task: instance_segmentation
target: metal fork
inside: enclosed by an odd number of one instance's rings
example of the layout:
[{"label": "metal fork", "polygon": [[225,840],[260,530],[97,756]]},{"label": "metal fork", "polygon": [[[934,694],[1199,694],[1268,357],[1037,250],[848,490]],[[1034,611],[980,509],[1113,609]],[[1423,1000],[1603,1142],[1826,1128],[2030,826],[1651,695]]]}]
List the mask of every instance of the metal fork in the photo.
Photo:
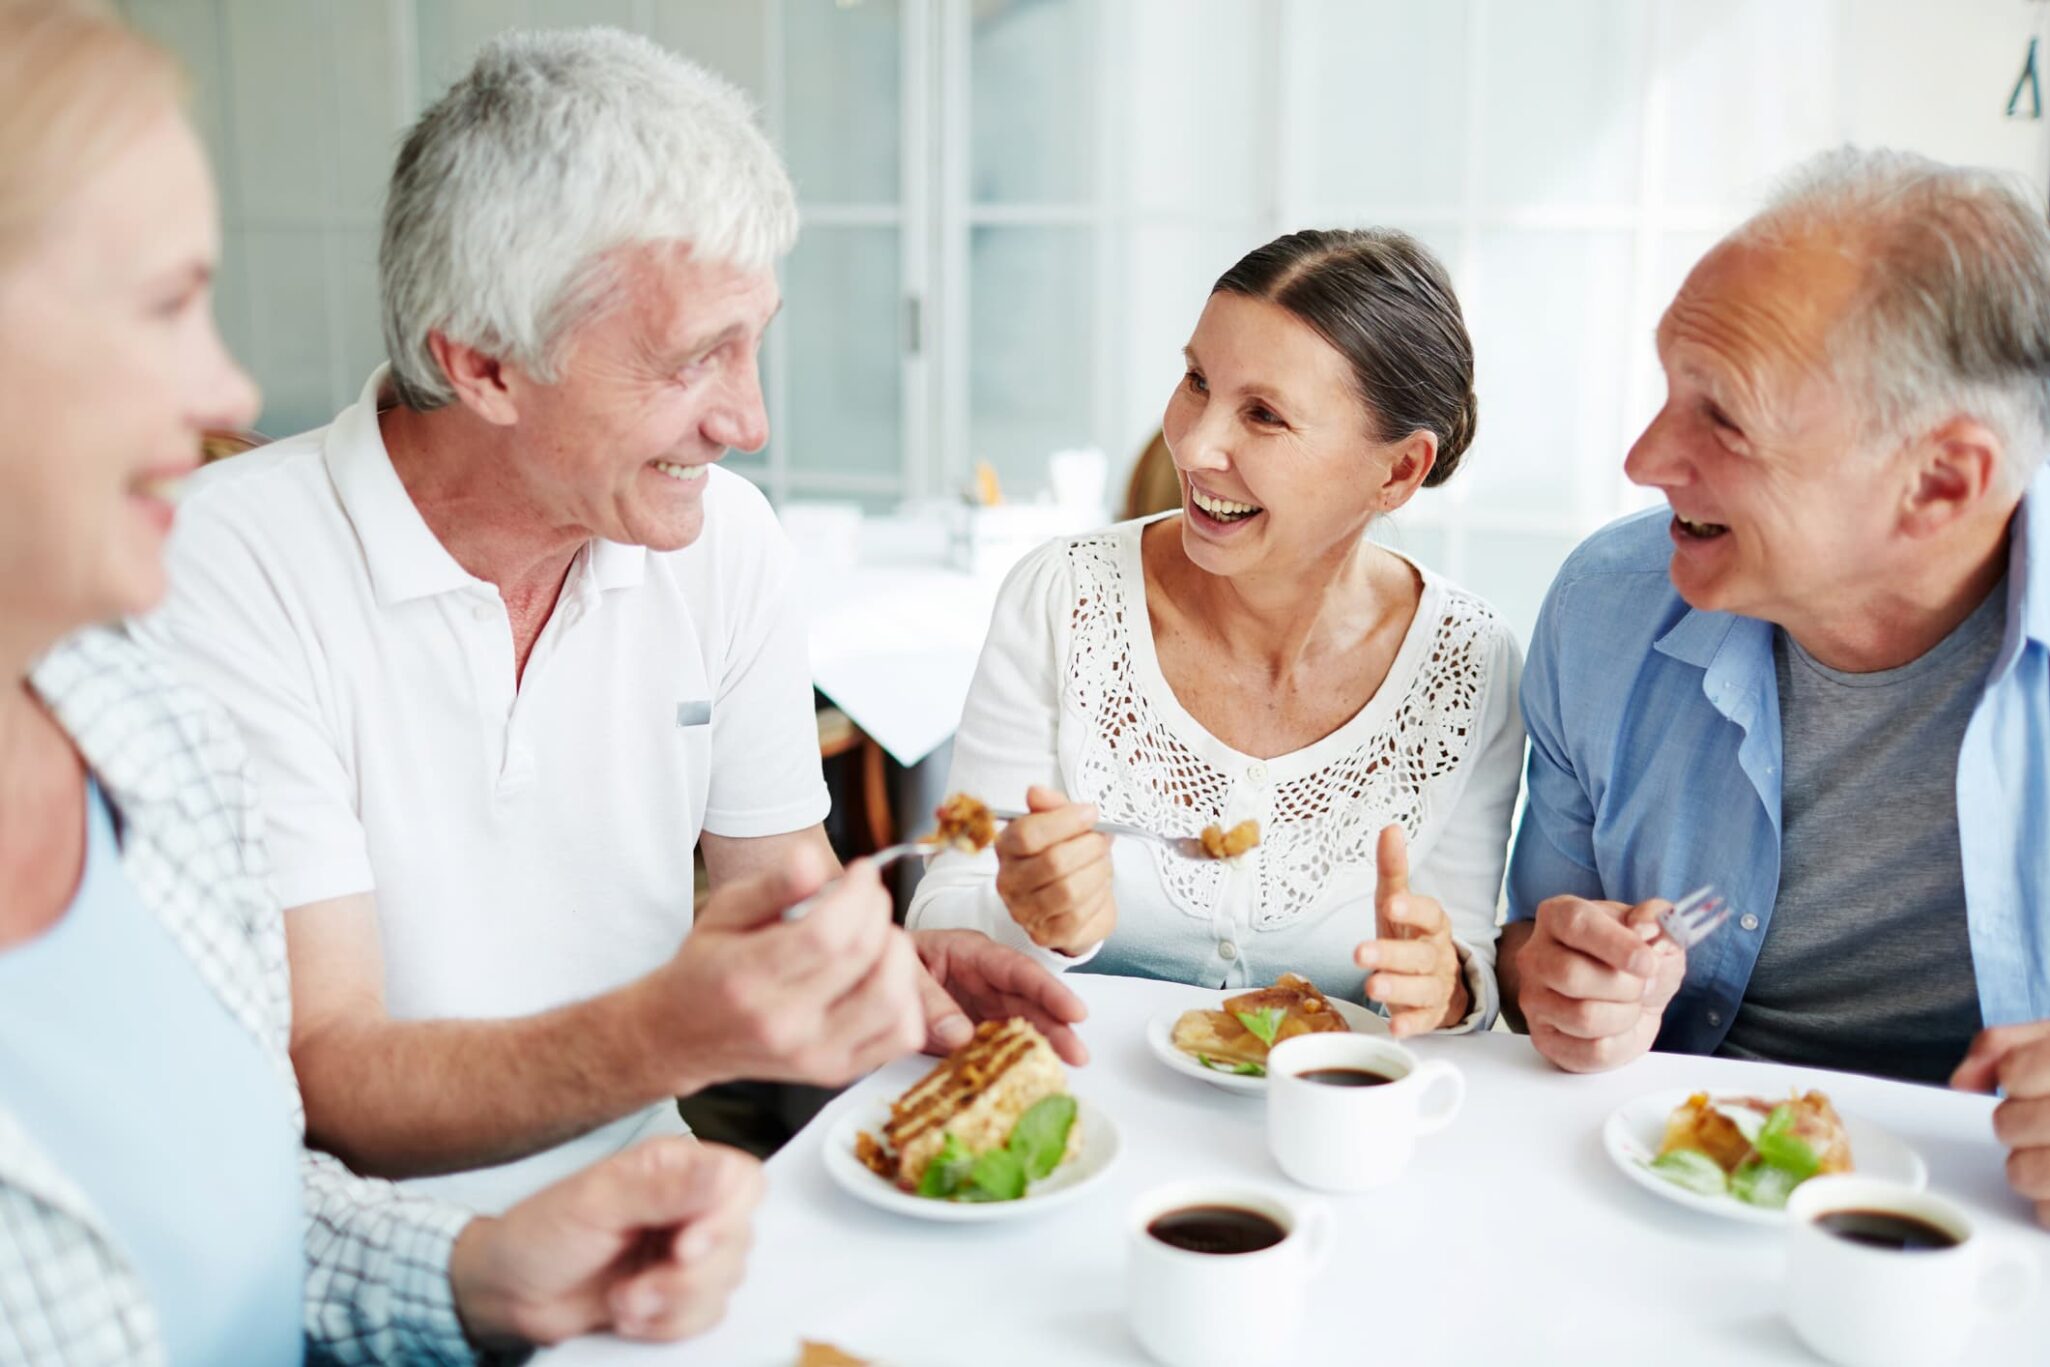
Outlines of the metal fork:
[{"label": "metal fork", "polygon": [[[916,840],[901,842],[884,848],[864,857],[875,865],[879,871],[902,858],[914,854],[929,854],[943,848],[945,844],[934,837],[927,837]],[[825,888],[786,907],[780,914],[781,920],[787,924],[804,919],[813,906],[833,883],[828,883]]]},{"label": "metal fork", "polygon": [[[1170,836],[1126,824],[1099,820],[1090,828],[1097,833],[1145,840],[1165,848],[1181,857],[1198,860],[1210,859],[1199,838]],[[1013,809],[991,808],[991,816],[1006,821],[1019,819],[1028,813]]]},{"label": "metal fork", "polygon": [[1713,885],[1704,885],[1658,915],[1659,924],[1666,935],[1683,950],[1690,950],[1704,941],[1729,919],[1732,911],[1726,900],[1715,892]]}]

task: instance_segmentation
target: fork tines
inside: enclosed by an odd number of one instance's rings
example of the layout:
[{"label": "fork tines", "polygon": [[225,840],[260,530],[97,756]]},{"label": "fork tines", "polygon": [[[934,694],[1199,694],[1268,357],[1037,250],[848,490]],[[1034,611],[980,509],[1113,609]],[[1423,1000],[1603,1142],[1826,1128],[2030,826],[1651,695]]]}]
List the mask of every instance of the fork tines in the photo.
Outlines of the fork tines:
[{"label": "fork tines", "polygon": [[1728,920],[1731,910],[1726,900],[1716,893],[1712,885],[1707,885],[1686,896],[1658,918],[1662,928],[1669,937],[1684,950],[1698,945]]}]

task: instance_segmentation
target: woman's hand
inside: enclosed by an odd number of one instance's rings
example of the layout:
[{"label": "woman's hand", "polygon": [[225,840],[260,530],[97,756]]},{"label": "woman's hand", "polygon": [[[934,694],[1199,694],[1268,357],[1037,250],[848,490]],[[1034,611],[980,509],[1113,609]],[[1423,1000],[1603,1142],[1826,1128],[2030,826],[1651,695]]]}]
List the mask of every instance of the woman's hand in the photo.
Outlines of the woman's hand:
[{"label": "woman's hand", "polygon": [[1080,954],[1108,937],[1115,925],[1110,840],[1091,829],[1098,815],[1093,805],[1068,802],[1063,794],[1036,785],[1027,792],[1028,815],[1008,822],[994,842],[999,864],[995,888],[1011,916],[1038,946],[1073,955]]},{"label": "woman's hand", "polygon": [[1366,996],[1389,1007],[1391,1034],[1403,1037],[1455,1025],[1470,1013],[1472,1004],[1444,909],[1435,899],[1409,891],[1406,843],[1400,826],[1391,824],[1379,834],[1376,898],[1377,938],[1356,947],[1355,962],[1370,973],[1365,983]]}]

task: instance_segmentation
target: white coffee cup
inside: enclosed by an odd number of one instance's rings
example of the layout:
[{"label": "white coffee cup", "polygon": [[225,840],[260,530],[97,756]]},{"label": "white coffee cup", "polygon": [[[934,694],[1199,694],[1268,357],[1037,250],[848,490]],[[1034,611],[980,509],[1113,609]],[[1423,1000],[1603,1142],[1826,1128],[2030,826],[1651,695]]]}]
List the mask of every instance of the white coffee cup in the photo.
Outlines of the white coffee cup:
[{"label": "white coffee cup", "polygon": [[[1232,1180],[1196,1180],[1156,1188],[1137,1200],[1129,1216],[1128,1311],[1131,1330],[1142,1347],[1165,1367],[1260,1367],[1287,1362],[1300,1329],[1309,1283],[1330,1257],[1332,1237],[1331,1215],[1321,1204]],[[1264,1216],[1284,1231],[1279,1242],[1258,1251],[1234,1253],[1196,1252],[1163,1241],[1149,1230],[1162,1215],[1204,1207],[1227,1207]]]},{"label": "white coffee cup", "polygon": [[[1269,1147],[1284,1173],[1304,1185],[1331,1191],[1360,1191],[1382,1185],[1398,1177],[1412,1157],[1419,1137],[1439,1131],[1455,1117],[1464,1100],[1464,1074],[1445,1060],[1424,1061],[1393,1039],[1354,1033],[1319,1033],[1296,1036],[1274,1047],[1268,1058],[1267,1123]],[[1307,1079],[1303,1074],[1325,1069],[1364,1070],[1390,1079],[1378,1085],[1344,1086]]]},{"label": "white coffee cup", "polygon": [[[1979,1320],[2020,1309],[2036,1286],[2038,1272],[2034,1256],[2016,1242],[1977,1231],[1962,1208],[1940,1197],[1880,1179],[1843,1175],[1814,1178],[1795,1189],[1788,1202],[1786,1313],[1799,1337],[1820,1356],[1843,1367],[1931,1366],[1958,1360]],[[1816,1221],[1825,1214],[1857,1210],[1897,1214],[1928,1223],[1958,1242],[1949,1248],[1900,1251],[1858,1243],[1828,1231]]]}]

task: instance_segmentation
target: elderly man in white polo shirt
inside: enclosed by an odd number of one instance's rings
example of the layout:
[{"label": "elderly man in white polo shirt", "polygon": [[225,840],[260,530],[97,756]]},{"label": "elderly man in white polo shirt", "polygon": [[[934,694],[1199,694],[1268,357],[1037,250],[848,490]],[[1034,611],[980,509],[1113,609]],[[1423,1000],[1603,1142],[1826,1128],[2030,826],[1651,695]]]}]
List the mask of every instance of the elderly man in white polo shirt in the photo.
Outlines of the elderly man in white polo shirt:
[{"label": "elderly man in white polo shirt", "polygon": [[[294,1048],[313,1140],[375,1175],[422,1178],[440,1194],[493,1210],[643,1135],[682,1128],[671,1098],[735,1077],[840,1084],[908,1049],[959,1042],[974,1016],[1031,1014],[1078,1060],[1080,1003],[1025,957],[970,934],[910,937],[894,926],[876,872],[857,862],[801,921],[777,913],[833,876],[807,660],[788,547],[762,495],[715,462],[767,440],[756,349],[780,302],[773,266],[796,233],[790,183],[734,89],[638,37],[594,29],[500,37],[406,138],[389,192],[381,257],[385,335],[392,362],[330,426],[209,469],[180,507],[167,608],[136,630],[227,703],[253,749],[294,980]],[[701,844],[714,893],[694,927],[692,847]]]}]

